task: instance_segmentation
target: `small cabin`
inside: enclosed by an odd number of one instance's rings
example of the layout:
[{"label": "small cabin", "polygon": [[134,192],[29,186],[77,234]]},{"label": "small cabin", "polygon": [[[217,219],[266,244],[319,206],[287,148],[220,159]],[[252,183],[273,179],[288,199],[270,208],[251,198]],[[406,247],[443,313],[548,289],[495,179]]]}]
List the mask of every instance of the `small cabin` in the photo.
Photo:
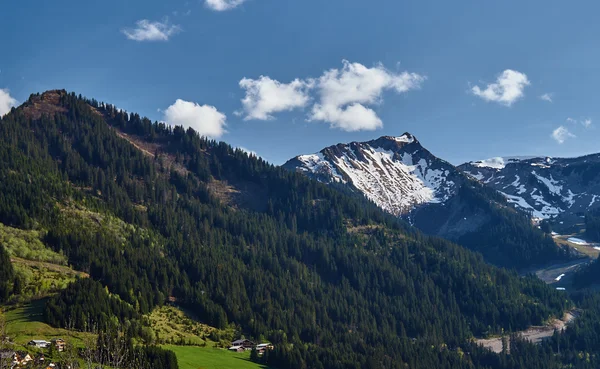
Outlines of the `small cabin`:
[{"label": "small cabin", "polygon": [[56,339],[52,340],[52,343],[55,347],[58,352],[62,352],[64,351],[66,346],[66,342],[62,339],[58,338],[60,339]]},{"label": "small cabin", "polygon": [[260,343],[262,344],[258,344],[256,347],[257,350],[270,350],[274,349],[274,346],[270,343]]},{"label": "small cabin", "polygon": [[247,339],[241,339],[239,340],[233,341],[231,344],[232,347],[235,347],[240,346],[247,350],[249,350],[255,347],[255,343]]},{"label": "small cabin", "polygon": [[50,342],[43,340],[33,340],[28,342],[28,345],[33,346],[34,346],[37,348],[48,348],[51,344]]}]

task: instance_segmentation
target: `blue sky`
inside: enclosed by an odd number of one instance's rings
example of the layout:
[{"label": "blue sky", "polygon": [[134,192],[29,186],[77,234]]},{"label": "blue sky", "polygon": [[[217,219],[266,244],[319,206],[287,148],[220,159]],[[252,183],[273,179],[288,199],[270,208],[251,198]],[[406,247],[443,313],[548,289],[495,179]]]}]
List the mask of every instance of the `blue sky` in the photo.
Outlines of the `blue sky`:
[{"label": "blue sky", "polygon": [[511,1],[273,0],[111,0],[93,3],[73,0],[32,0],[3,4],[0,14],[0,39],[4,50],[0,58],[0,112],[12,103],[25,101],[30,94],[60,87],[169,123],[190,125],[211,136],[256,152],[277,165],[298,154],[311,153],[338,142],[361,141],[410,131],[433,153],[454,163],[505,155],[575,156],[599,151],[600,117],[597,89],[600,85],[599,4],[591,1]]}]

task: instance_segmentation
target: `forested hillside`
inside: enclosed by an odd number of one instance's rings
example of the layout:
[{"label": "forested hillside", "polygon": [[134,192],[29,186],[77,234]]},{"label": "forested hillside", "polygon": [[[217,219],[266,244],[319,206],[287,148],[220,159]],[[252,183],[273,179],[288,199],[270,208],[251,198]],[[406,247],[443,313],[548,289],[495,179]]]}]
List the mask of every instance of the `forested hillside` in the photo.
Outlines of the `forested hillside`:
[{"label": "forested hillside", "polygon": [[594,211],[589,213],[585,217],[585,236],[591,241],[596,242],[600,242],[600,211]]},{"label": "forested hillside", "polygon": [[[232,146],[201,138],[192,129],[173,128],[61,90],[35,96],[0,120],[0,222],[11,227],[45,230],[44,244],[66,256],[73,268],[90,274],[91,281],[80,280],[47,303],[47,321],[64,327],[68,322],[80,329],[111,316],[128,322],[170,300],[188,308],[206,323],[219,327],[235,322],[248,337],[266,336],[277,348],[262,359],[269,365],[282,368],[447,368],[524,367],[492,365],[485,353],[468,342],[471,337],[522,329],[560,314],[572,304],[564,295],[532,277],[521,278],[513,273],[484,264],[482,257],[442,239],[425,236],[367,202],[271,165]],[[10,294],[10,281],[0,286]],[[111,297],[103,287],[119,298]]]}]

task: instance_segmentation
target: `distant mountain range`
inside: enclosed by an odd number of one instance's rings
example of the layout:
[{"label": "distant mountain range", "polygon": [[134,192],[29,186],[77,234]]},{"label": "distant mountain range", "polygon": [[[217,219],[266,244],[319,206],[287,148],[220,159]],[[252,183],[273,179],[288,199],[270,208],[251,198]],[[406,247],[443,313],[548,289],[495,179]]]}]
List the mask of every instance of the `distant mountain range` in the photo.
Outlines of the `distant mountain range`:
[{"label": "distant mountain range", "polygon": [[566,221],[573,221],[587,212],[600,207],[600,153],[574,158],[528,157],[514,157],[504,158],[500,157],[486,160],[471,162],[461,165],[459,169],[488,186],[500,192],[516,207],[531,214],[533,217],[542,219],[557,218]]},{"label": "distant mountain range", "polygon": [[[518,207],[510,206],[514,201],[510,193],[501,193],[485,179],[506,167],[504,158],[467,164],[480,170],[479,165],[485,165],[480,173],[463,166],[459,168],[434,155],[420,144],[416,137],[407,132],[398,137],[384,136],[372,141],[333,145],[313,154],[297,156],[284,164],[284,168],[301,173],[325,183],[346,187],[355,192],[361,193],[387,212],[404,218],[425,232],[450,239],[481,252],[491,261],[504,266],[525,265],[558,257],[554,244],[532,225],[530,217]],[[517,234],[517,240],[508,240],[507,235]],[[526,159],[507,159],[506,163],[511,163]],[[536,248],[539,254],[530,254]]]}]

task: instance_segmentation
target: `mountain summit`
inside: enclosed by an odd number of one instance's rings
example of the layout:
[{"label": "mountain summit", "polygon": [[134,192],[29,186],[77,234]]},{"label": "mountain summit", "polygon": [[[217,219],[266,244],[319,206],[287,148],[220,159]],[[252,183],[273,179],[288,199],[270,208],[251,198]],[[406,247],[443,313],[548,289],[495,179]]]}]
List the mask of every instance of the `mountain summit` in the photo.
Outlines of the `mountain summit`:
[{"label": "mountain summit", "polygon": [[411,133],[405,133],[399,137],[385,136],[366,142],[354,142],[347,144],[339,144],[328,147],[315,154],[297,156],[284,164],[285,168],[303,173],[322,182],[350,184],[383,209],[397,216],[404,215],[423,204],[442,203],[455,194],[459,185],[466,180],[452,165],[436,157],[423,147]]}]

